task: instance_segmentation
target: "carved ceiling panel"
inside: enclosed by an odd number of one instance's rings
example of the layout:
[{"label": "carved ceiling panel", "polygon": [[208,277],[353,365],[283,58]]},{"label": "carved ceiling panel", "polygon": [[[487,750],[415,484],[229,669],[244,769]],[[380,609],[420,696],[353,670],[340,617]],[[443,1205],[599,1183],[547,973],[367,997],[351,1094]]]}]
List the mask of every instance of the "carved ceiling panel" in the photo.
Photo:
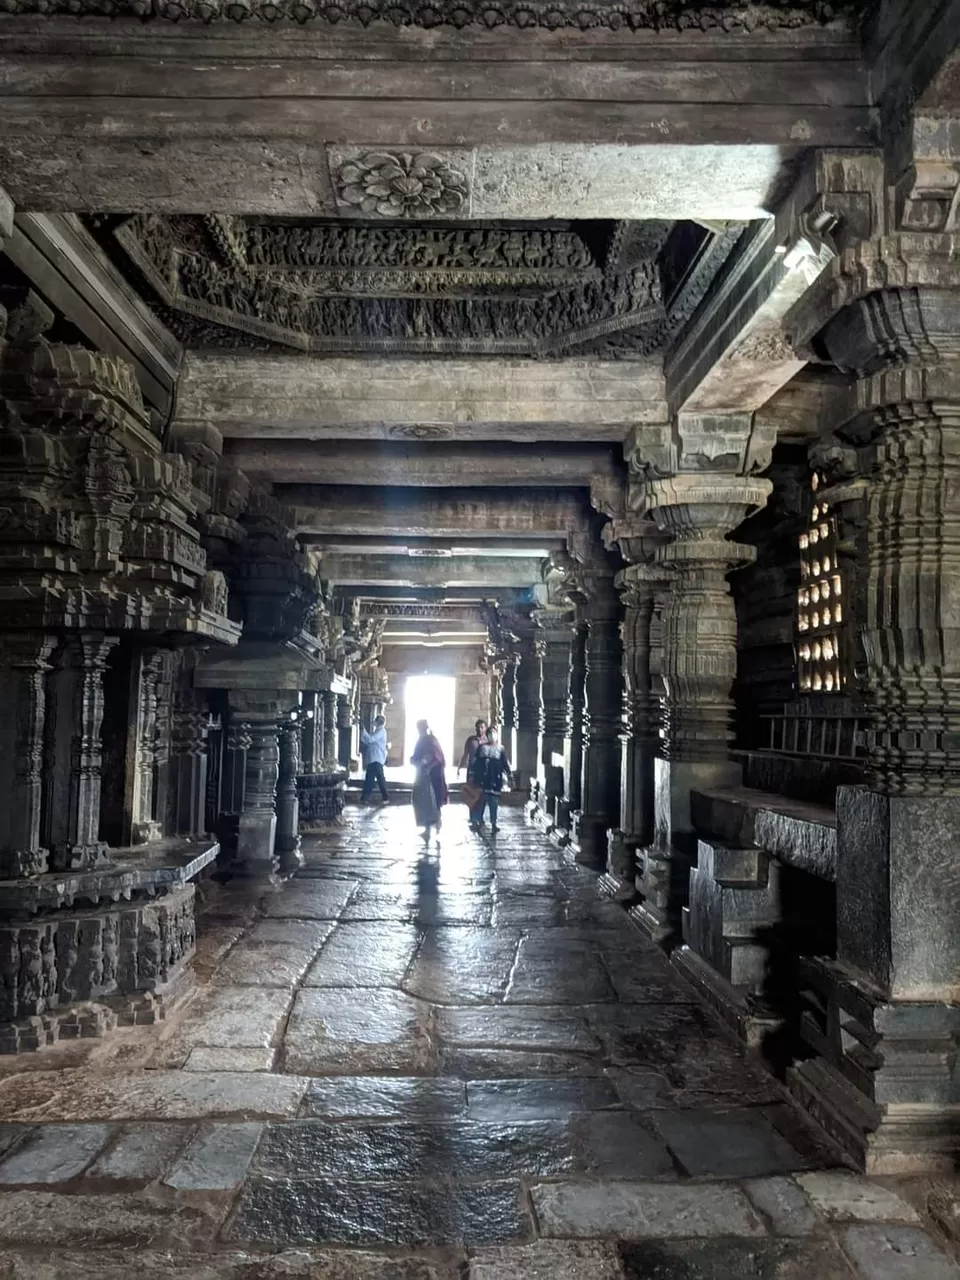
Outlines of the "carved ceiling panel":
[{"label": "carved ceiling panel", "polygon": [[686,222],[513,224],[417,220],[424,210],[452,212],[462,194],[463,175],[448,163],[433,165],[428,155],[365,154],[344,160],[338,171],[339,200],[353,204],[355,217],[295,222],[216,215],[167,217],[147,214],[100,222],[96,233],[161,308],[165,319],[189,347],[283,348],[322,353],[367,352],[558,357],[597,351],[620,358],[640,358],[662,349],[691,313],[734,244],[740,228],[716,232]]}]

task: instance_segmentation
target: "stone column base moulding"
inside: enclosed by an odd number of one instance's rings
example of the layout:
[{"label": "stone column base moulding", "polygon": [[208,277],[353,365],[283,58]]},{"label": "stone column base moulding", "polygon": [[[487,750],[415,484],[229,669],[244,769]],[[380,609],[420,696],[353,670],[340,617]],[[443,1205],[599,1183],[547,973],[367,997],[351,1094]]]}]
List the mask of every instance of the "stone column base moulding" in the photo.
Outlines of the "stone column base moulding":
[{"label": "stone column base moulding", "polygon": [[145,862],[142,848],[112,851],[107,867],[0,882],[0,948],[6,977],[0,995],[0,1053],[10,1054],[35,1050],[63,1039],[100,1036],[119,1025],[146,1025],[162,1020],[193,991],[194,981],[190,963],[195,947],[194,886],[190,881],[218,855],[217,843],[185,845],[177,840],[159,841]]},{"label": "stone column base moulding", "polygon": [[322,832],[329,824],[341,822],[344,809],[347,774],[342,770],[332,770],[306,775],[298,775],[297,786],[299,802],[299,828],[301,833]]}]

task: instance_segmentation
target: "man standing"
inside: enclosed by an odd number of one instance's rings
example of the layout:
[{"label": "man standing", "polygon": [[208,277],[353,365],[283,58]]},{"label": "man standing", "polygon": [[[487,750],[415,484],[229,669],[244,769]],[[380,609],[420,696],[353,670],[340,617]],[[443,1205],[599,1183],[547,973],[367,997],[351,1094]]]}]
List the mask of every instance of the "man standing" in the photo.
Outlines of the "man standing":
[{"label": "man standing", "polygon": [[379,788],[382,801],[387,802],[389,798],[385,780],[384,767],[387,758],[388,748],[384,716],[377,716],[372,731],[367,731],[361,727],[360,735],[361,749],[365,765],[365,777],[362,795],[362,803],[369,802],[375,782]]}]

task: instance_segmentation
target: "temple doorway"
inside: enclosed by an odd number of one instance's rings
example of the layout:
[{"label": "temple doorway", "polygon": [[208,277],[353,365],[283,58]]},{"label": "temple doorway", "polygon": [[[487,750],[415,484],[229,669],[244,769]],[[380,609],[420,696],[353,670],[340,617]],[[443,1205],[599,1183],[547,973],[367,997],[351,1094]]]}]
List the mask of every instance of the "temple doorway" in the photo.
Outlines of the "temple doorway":
[{"label": "temple doorway", "polygon": [[404,763],[408,762],[413,751],[418,736],[416,726],[418,719],[428,719],[432,731],[439,741],[449,767],[456,766],[454,732],[456,693],[456,677],[424,674],[407,677],[404,687]]}]

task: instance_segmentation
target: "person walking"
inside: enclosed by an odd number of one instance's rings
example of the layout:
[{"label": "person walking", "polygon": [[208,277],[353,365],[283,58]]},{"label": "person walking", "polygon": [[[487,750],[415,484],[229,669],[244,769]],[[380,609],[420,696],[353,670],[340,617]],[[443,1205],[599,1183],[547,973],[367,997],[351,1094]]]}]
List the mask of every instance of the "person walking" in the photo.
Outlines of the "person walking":
[{"label": "person walking", "polygon": [[439,833],[442,823],[441,809],[449,800],[445,776],[445,758],[439,742],[431,732],[427,720],[419,720],[416,725],[419,736],[410,761],[416,768],[412,799],[416,823],[423,828],[424,842],[429,841],[431,829],[434,825]]},{"label": "person walking", "polygon": [[499,742],[496,730],[491,727],[487,729],[485,742],[479,745],[470,772],[470,781],[481,790],[482,795],[475,809],[471,811],[471,829],[478,833],[482,825],[485,808],[489,808],[492,833],[499,831],[498,821],[499,798],[506,785],[509,790],[512,786],[511,767],[504,748]]},{"label": "person walking", "polygon": [[362,803],[368,803],[372,795],[374,785],[378,786],[382,802],[389,803],[389,796],[384,773],[384,766],[387,759],[389,744],[387,740],[384,717],[380,715],[375,718],[372,730],[368,731],[362,727],[360,733],[361,750],[365,767],[365,776],[362,794]]},{"label": "person walking", "polygon": [[479,745],[486,740],[487,722],[479,718],[475,723],[475,732],[466,739],[461,757],[457,768],[458,778],[462,770],[467,769],[469,778],[469,770],[474,760]]},{"label": "person walking", "polygon": [[[475,723],[475,732],[466,739],[457,770],[458,778],[463,769],[467,769],[467,778],[468,786],[472,786],[470,771],[474,762],[479,746],[486,741],[487,723],[484,719],[478,719]],[[471,797],[469,793],[464,798],[468,800],[471,827],[480,825],[482,821],[482,813],[484,801],[482,792],[469,804]]]}]

